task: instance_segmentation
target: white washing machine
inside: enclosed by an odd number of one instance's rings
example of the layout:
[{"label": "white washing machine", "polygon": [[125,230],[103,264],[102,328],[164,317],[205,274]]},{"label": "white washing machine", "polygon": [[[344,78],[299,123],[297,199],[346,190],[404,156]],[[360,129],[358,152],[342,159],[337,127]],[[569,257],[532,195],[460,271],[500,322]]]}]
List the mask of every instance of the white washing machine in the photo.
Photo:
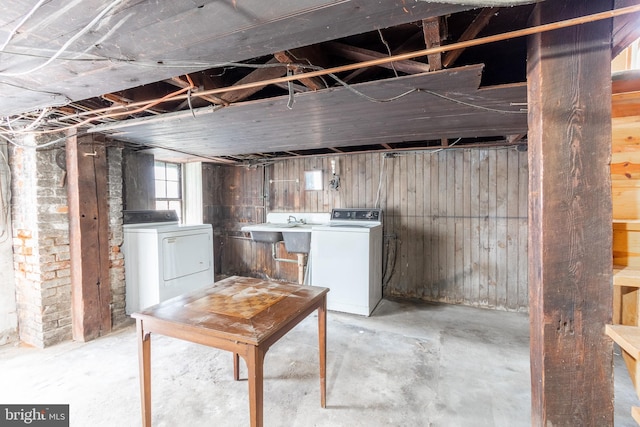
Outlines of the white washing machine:
[{"label": "white washing machine", "polygon": [[124,235],[123,252],[125,261],[126,301],[125,313],[129,314],[136,312],[165,300],[214,283],[213,244],[213,233],[211,224],[189,225],[180,225],[175,211],[124,211]]},{"label": "white washing machine", "polygon": [[327,308],[331,310],[369,316],[382,298],[382,254],[383,250],[382,209],[332,209],[330,223],[312,228],[311,251],[311,284],[330,288],[327,298]]}]

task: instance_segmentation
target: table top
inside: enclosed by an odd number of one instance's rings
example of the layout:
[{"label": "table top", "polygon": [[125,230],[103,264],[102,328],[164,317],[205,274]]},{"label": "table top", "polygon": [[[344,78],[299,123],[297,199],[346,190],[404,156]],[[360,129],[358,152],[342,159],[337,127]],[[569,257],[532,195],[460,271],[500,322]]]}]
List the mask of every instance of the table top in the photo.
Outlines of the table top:
[{"label": "table top", "polygon": [[326,288],[236,276],[232,276],[217,282],[212,285],[160,303],[137,313],[133,313],[132,317],[148,321],[158,321],[170,323],[176,326],[202,330],[211,335],[226,339],[258,345],[307,309],[320,303],[328,291]]}]

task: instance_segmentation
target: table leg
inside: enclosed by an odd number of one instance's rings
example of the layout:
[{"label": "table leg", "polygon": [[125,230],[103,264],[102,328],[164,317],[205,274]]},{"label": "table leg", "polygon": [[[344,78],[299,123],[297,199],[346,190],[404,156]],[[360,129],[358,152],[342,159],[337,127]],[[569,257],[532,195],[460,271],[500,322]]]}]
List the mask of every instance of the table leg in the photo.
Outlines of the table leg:
[{"label": "table leg", "polygon": [[234,379],[235,381],[239,381],[239,354],[234,352],[233,354],[234,374]]},{"label": "table leg", "polygon": [[150,334],[144,332],[143,321],[137,318],[138,350],[139,358],[140,391],[141,395],[142,423],[143,427],[151,427],[151,387],[150,354],[151,347],[150,346]]},{"label": "table leg", "polygon": [[248,372],[249,393],[250,413],[250,425],[253,427],[263,427],[263,373],[264,351],[258,346],[248,346],[248,350],[246,360]]},{"label": "table leg", "polygon": [[326,316],[327,312],[326,305],[326,295],[324,295],[322,304],[318,309],[319,352],[320,374],[320,383],[321,405],[322,408],[326,408]]}]

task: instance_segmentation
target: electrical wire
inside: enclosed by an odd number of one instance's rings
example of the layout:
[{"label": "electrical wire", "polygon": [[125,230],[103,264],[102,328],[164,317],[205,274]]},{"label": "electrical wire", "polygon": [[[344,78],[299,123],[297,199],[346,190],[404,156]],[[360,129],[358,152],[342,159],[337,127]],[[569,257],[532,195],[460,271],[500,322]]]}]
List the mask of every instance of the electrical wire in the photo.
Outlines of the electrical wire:
[{"label": "electrical wire", "polygon": [[458,104],[470,107],[487,111],[508,114],[527,114],[527,110],[516,110],[518,111],[510,110],[501,110],[470,103],[452,98],[447,96],[430,90],[424,89],[416,89],[416,91],[426,93]]},{"label": "electrical wire", "polygon": [[45,62],[31,69],[13,73],[9,72],[0,72],[0,76],[12,77],[30,74],[43,68],[52,62],[68,49],[68,47],[85,34],[109,12],[117,5],[126,0],[115,0],[102,10],[97,16],[78,32],[63,44],[64,45]]},{"label": "electrical wire", "polygon": [[[389,57],[391,57],[392,53],[389,45],[385,39],[384,38],[380,29],[376,29],[382,42],[386,48]],[[395,68],[394,62],[391,62],[390,65],[395,75],[395,77],[399,77],[397,70]]]},{"label": "electrical wire", "polygon": [[59,143],[64,141],[69,138],[77,136],[77,132],[76,134],[69,135],[62,137],[50,142],[38,145],[26,145],[17,143],[9,138],[0,133],[0,138],[2,138],[11,144],[15,146],[20,148],[33,149],[39,149],[48,147]]},{"label": "electrical wire", "polygon": [[3,51],[21,27],[39,8],[46,0],[40,0],[23,18],[9,34],[7,38],[0,48],[0,52]]}]

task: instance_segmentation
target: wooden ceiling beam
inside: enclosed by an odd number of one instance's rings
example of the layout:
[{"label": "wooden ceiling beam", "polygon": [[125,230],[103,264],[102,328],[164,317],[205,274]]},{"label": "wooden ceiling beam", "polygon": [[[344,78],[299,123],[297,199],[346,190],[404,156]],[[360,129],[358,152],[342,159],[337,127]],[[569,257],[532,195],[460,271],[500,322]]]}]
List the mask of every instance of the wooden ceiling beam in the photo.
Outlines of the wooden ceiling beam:
[{"label": "wooden ceiling beam", "polygon": [[[227,106],[228,102],[215,95],[198,95],[197,88],[192,91],[192,95],[196,96],[209,102],[217,105],[221,104]],[[191,85],[179,77],[172,77],[171,79],[165,80],[168,83],[180,88],[187,88]]]},{"label": "wooden ceiling beam", "polygon": [[[329,42],[324,44],[326,46],[333,50],[335,54],[344,58],[356,61],[366,61],[374,59],[386,58],[388,55],[374,51],[337,42]],[[400,61],[387,63],[378,65],[381,67],[389,69],[393,69],[404,72],[408,74],[416,74],[430,71],[429,64],[411,60],[402,60]]]},{"label": "wooden ceiling beam", "polygon": [[[305,61],[298,59],[306,56],[300,48],[298,51],[303,55],[293,54],[287,51],[283,51],[274,53],[274,58],[281,63],[286,64],[304,63]],[[309,78],[301,78],[300,82],[309,89],[314,91],[326,88],[327,87],[325,83],[322,78],[316,77]],[[294,74],[305,71],[304,69],[300,69],[296,67],[294,70]],[[316,65],[311,63],[310,65]]]},{"label": "wooden ceiling beam", "polygon": [[[258,68],[253,71],[243,78],[236,82],[233,86],[248,84],[281,77],[286,75],[286,65],[281,67],[274,67]],[[239,102],[249,97],[262,89],[267,85],[252,87],[241,90],[233,90],[219,94],[220,98],[228,103]],[[273,58],[265,64],[277,64],[280,62],[277,59]]]},{"label": "wooden ceiling beam", "polygon": [[[403,53],[407,51],[409,46],[410,46],[419,38],[423,38],[422,31],[414,33],[414,35],[410,37],[403,43],[398,47],[396,49],[392,50],[392,54],[396,54]],[[347,83],[355,78],[360,75],[372,69],[372,67],[365,67],[367,68],[362,68],[355,70],[343,78],[342,80]]]},{"label": "wooden ceiling beam", "polygon": [[[422,19],[422,25],[426,49],[427,48],[437,47],[441,45],[440,17],[431,17],[433,18]],[[431,55],[428,55],[428,62],[431,71],[436,71],[442,69],[442,57],[441,53],[435,53]]]},{"label": "wooden ceiling beam", "polygon": [[[488,24],[491,19],[500,8],[483,8],[481,11],[463,33],[457,42],[462,42],[474,39]],[[443,67],[448,67],[452,65],[464,51],[464,49],[458,49],[447,52],[444,56],[442,63]]]},{"label": "wooden ceiling beam", "polygon": [[[101,98],[112,103],[113,104],[117,104],[126,107],[131,103],[135,101],[126,97],[112,93],[108,93],[101,96]],[[161,114],[166,111],[159,111],[155,109],[151,108],[146,111],[152,114],[156,115]]]}]

